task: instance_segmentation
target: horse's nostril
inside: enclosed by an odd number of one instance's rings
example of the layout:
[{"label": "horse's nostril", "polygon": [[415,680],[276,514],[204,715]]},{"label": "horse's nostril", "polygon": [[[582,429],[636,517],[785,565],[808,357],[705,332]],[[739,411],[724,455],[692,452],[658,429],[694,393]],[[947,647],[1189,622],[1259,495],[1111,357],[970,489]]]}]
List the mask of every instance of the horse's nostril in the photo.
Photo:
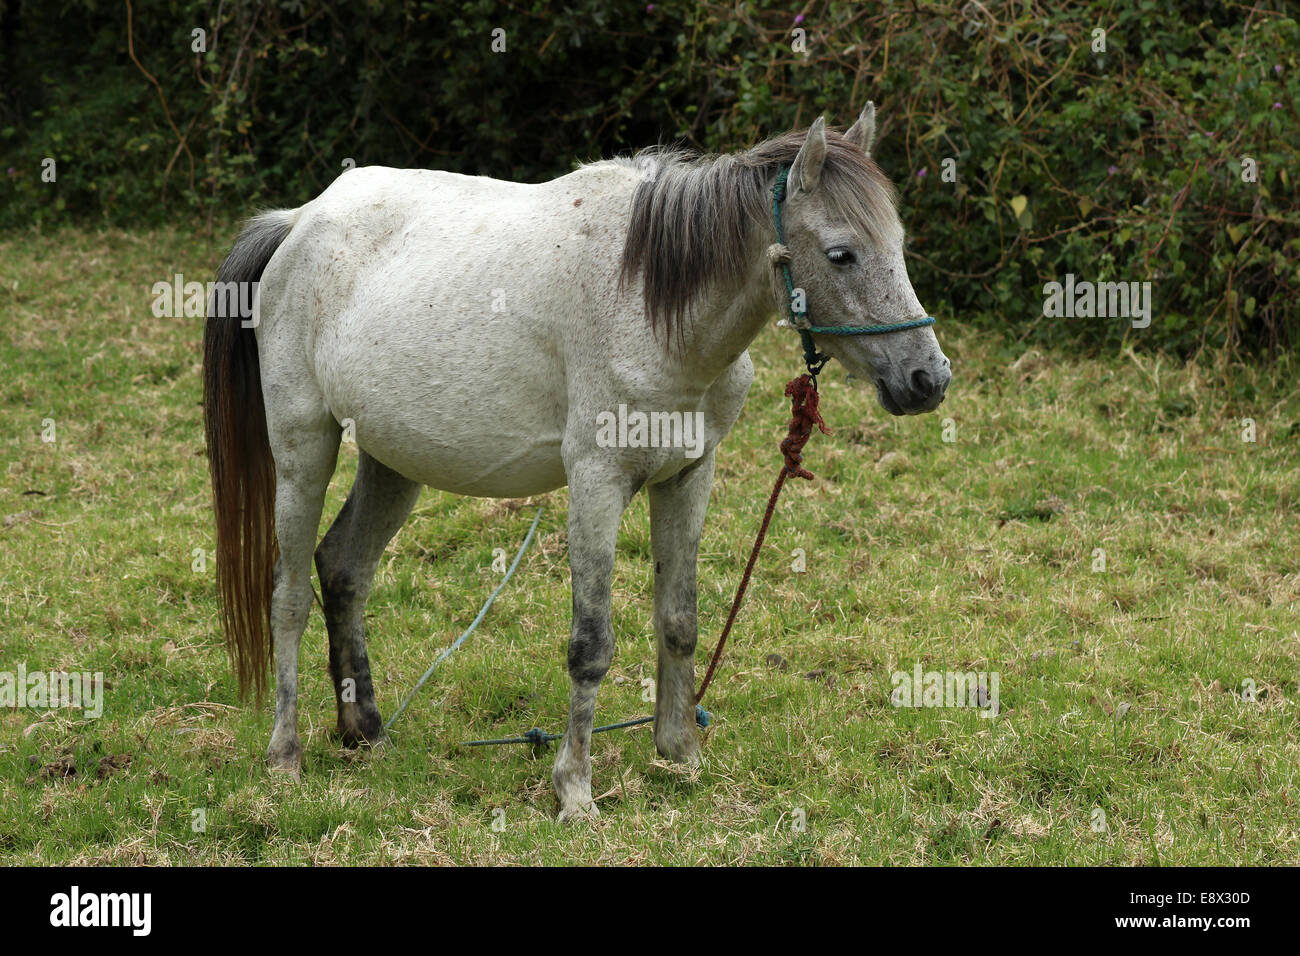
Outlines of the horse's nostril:
[{"label": "horse's nostril", "polygon": [[928,372],[924,369],[918,369],[912,373],[911,380],[911,384],[914,391],[918,394],[924,396],[928,396],[933,390],[933,381]]}]

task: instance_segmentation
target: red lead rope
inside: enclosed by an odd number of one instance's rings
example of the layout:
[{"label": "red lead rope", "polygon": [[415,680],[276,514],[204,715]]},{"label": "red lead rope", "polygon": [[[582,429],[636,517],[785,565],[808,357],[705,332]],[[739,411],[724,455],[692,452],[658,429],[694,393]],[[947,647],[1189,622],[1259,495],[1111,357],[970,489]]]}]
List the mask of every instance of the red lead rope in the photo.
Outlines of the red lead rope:
[{"label": "red lead rope", "polygon": [[802,450],[810,438],[814,424],[825,434],[830,434],[819,412],[819,396],[813,376],[804,374],[788,382],[784,394],[792,399],[792,415],[787,434],[779,446],[785,460],[768,501],[762,522],[726,622],[696,696],[697,704],[702,700],[711,682],[744,597],[781,491],[789,475],[810,480],[815,476],[802,467]]}]

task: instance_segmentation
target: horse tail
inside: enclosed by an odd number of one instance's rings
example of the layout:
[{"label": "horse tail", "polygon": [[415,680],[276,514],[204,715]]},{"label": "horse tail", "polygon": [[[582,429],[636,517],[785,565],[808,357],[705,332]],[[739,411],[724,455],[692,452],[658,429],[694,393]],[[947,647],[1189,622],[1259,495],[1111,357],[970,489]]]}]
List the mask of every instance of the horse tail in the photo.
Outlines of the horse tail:
[{"label": "horse tail", "polygon": [[[274,528],[275,469],[267,429],[256,334],[256,305],[249,328],[240,309],[220,308],[216,292],[209,299],[203,346],[203,402],[205,430],[216,520],[216,571],[221,623],[242,699],[252,687],[259,702],[264,698],[271,655],[270,612],[274,569],[278,554]],[[250,219],[218,271],[216,291],[235,292],[234,302],[256,302],[256,287],[269,260],[291,231],[298,215],[294,210],[275,210]]]}]

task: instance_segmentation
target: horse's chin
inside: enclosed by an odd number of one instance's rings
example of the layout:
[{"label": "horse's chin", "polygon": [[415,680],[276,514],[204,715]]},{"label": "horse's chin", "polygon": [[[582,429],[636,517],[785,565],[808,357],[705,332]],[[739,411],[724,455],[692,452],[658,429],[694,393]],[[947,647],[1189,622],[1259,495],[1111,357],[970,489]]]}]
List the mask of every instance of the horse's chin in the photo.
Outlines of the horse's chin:
[{"label": "horse's chin", "polygon": [[880,379],[875,381],[879,404],[887,411],[891,414],[897,416],[908,414],[900,404],[893,398],[888,389]]},{"label": "horse's chin", "polygon": [[915,411],[907,410],[893,397],[888,388],[881,379],[869,374],[865,375],[861,374],[849,373],[846,378],[846,382],[850,387],[865,388],[872,383],[875,387],[879,404],[892,415],[901,416],[918,413]]}]

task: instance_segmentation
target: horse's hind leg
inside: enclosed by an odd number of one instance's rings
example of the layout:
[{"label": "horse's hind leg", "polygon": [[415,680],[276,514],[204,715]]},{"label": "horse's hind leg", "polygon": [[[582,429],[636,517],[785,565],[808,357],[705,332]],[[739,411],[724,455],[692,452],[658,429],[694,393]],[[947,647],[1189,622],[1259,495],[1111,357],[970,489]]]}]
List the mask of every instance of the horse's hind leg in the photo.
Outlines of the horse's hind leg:
[{"label": "horse's hind leg", "polygon": [[712,450],[688,470],[649,488],[652,546],[655,568],[654,599],[654,623],[658,648],[654,735],[657,752],[674,761],[689,764],[697,763],[699,747],[695,715],[695,678],[694,657],[697,639],[697,560],[699,544],[713,478],[714,458]]},{"label": "horse's hind leg", "polygon": [[[306,626],[312,602],[311,560],[327,487],[334,468],[341,430],[321,405],[319,413],[303,415],[296,396],[283,396],[283,402],[267,401],[268,434],[274,454],[276,477],[275,522],[280,556],[276,566],[270,614],[276,673],[276,713],[267,759],[271,769],[298,774],[301,765],[302,749],[298,731],[297,687],[299,642]],[[282,397],[270,390],[268,398]]]},{"label": "horse's hind leg", "polygon": [[329,665],[335,688],[339,733],[345,746],[377,743],[383,735],[382,719],[375,700],[363,629],[364,609],[377,566],[387,544],[407,518],[418,497],[421,485],[392,471],[362,451],[359,460],[356,479],[343,508],[315,553],[329,638]]}]

